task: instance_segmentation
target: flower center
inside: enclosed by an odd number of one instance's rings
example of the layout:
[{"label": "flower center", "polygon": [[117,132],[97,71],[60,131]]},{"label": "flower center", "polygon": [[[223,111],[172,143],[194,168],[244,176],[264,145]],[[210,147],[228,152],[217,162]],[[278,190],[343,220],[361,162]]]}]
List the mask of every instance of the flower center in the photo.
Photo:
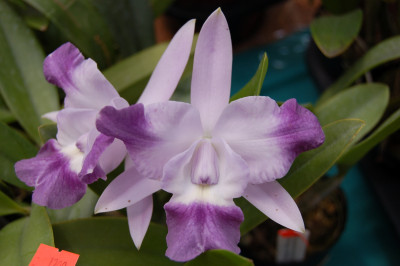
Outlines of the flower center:
[{"label": "flower center", "polygon": [[75,172],[78,173],[81,171],[83,165],[84,153],[74,144],[63,147],[61,150],[62,154],[66,156],[69,160],[70,169]]},{"label": "flower center", "polygon": [[203,139],[197,146],[192,158],[191,171],[191,180],[193,184],[206,185],[210,185],[217,184],[219,179],[218,156],[214,148],[209,139]]}]

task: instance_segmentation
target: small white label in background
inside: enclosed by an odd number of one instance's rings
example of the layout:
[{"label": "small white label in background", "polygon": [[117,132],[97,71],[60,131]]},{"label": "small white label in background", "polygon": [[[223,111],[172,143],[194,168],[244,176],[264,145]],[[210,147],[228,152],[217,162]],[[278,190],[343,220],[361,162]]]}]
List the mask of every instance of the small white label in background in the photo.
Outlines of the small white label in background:
[{"label": "small white label in background", "polygon": [[277,248],[276,261],[278,264],[281,263],[302,262],[305,258],[309,235],[309,229],[304,234],[288,229],[279,229],[277,235]]}]

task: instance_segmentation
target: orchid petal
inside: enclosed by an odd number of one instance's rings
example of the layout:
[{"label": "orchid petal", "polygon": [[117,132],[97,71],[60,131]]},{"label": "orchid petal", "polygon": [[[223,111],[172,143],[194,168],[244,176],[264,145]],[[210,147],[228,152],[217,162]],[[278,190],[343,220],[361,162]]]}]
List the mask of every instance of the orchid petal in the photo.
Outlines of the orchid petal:
[{"label": "orchid petal", "polygon": [[199,110],[202,122],[205,132],[210,132],[218,119],[222,111],[229,102],[231,80],[232,58],[232,47],[228,24],[221,10],[217,9],[205,22],[199,34],[194,57],[193,72],[191,86],[191,103]]},{"label": "orchid petal", "polygon": [[164,175],[162,181],[162,187],[165,191],[173,193],[173,201],[188,204],[200,201],[210,203],[214,205],[228,206],[233,204],[233,199],[241,196],[247,184],[248,176],[248,168],[246,162],[238,155],[233,152],[226,143],[221,140],[214,140],[213,144],[218,154],[220,175],[218,183],[214,185],[200,185],[192,183],[191,177],[192,158],[199,141],[193,143],[190,148],[184,152],[173,157],[164,167]]},{"label": "orchid petal", "polygon": [[119,110],[111,107],[107,107],[101,110],[97,123],[97,127],[99,131],[106,135],[114,137],[122,140],[126,146],[130,156],[141,175],[154,179],[160,179],[162,175],[164,164],[172,157],[184,151],[197,139],[201,137],[202,131],[199,114],[197,110],[187,103],[169,102],[150,104],[144,108],[142,104],[138,104]]},{"label": "orchid petal", "polygon": [[46,58],[44,62],[44,75],[48,81],[63,89],[66,94],[65,103],[65,107],[88,108],[99,109],[108,104],[110,100],[118,96],[118,94],[111,84],[109,83],[98,69],[96,63],[90,59],[85,59],[78,49],[72,43],[66,43],[60,47],[48,56]]},{"label": "orchid petal", "polygon": [[304,223],[300,212],[295,202],[288,192],[276,181],[275,181],[254,185],[248,185],[245,191],[244,196],[249,202],[274,221],[290,229],[300,232],[304,232],[305,230]]},{"label": "orchid petal", "polygon": [[151,103],[166,101],[171,97],[181,77],[187,63],[190,54],[194,32],[195,20],[191,20],[181,27],[181,28],[175,35],[159,61],[146,87],[138,101],[140,103],[147,105]]},{"label": "orchid petal", "polygon": [[308,110],[297,104],[295,99],[288,100],[279,108],[275,101],[267,97],[259,97],[255,96],[240,99],[229,104],[222,114],[213,132],[213,136],[218,136],[224,139],[234,151],[240,155],[247,163],[250,169],[250,183],[257,183],[269,182],[282,177],[287,173],[296,156],[300,153],[320,146],[324,140],[324,134],[320,125],[316,117]]},{"label": "orchid petal", "polygon": [[55,209],[67,207],[77,202],[82,198],[86,191],[86,185],[79,180],[77,172],[73,169],[72,162],[61,150],[61,146],[53,139],[51,139],[42,147],[36,157],[19,161],[15,165],[16,176],[29,186],[35,187],[32,198],[33,202],[40,205]]},{"label": "orchid petal", "polygon": [[88,109],[84,109],[68,108],[60,111],[57,116],[57,128],[58,126],[57,138],[58,142],[63,146],[73,144],[80,140],[80,144],[86,147],[86,140],[81,139],[83,135],[89,134],[89,132],[95,128],[95,124],[97,112],[96,110]]},{"label": "orchid petal", "polygon": [[207,250],[214,249],[226,249],[236,253],[241,252],[237,245],[240,239],[240,232],[239,227],[244,218],[241,209],[236,206],[215,206],[210,204],[200,203],[193,203],[189,205],[173,202],[175,201],[171,201],[164,206],[166,211],[168,228],[167,241],[168,248],[166,252],[166,256],[175,261],[189,261]]},{"label": "orchid petal", "polygon": [[132,205],[127,207],[127,212],[129,228],[130,233],[134,243],[138,250],[140,249],[142,242],[147,231],[149,226],[152,214],[153,208],[153,200],[151,195]]},{"label": "orchid petal", "polygon": [[113,180],[107,187],[103,192],[98,201],[95,208],[95,213],[106,212],[121,209],[134,204],[142,200],[157,191],[161,188],[161,184],[159,181],[153,180],[146,178],[139,174],[135,168],[130,168],[124,172]]},{"label": "orchid petal", "polygon": [[42,115],[42,118],[45,118],[50,120],[54,122],[57,122],[57,116],[59,112],[60,111],[54,111],[52,112],[46,113]]}]

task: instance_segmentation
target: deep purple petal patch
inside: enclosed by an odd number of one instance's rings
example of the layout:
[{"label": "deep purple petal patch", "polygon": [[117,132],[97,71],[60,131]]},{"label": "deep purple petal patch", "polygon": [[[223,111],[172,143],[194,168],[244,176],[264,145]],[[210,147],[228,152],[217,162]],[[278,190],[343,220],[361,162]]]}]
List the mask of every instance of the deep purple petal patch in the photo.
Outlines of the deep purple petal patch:
[{"label": "deep purple petal patch", "polygon": [[164,207],[166,212],[168,229],[167,242],[168,248],[165,255],[171,259],[177,261],[187,261],[192,259],[204,252],[211,249],[225,249],[239,254],[240,250],[237,245],[240,239],[240,232],[239,227],[244,218],[243,214],[240,208],[236,206],[218,206],[205,203],[194,203],[187,205],[174,202],[169,202]]},{"label": "deep purple petal patch", "polygon": [[71,71],[76,68],[77,65],[84,61],[84,57],[76,47],[71,43],[66,43],[61,46],[45,59],[43,68],[45,77],[47,81],[61,88],[69,88],[73,87],[73,82],[71,79]]},{"label": "deep purple petal patch", "polygon": [[86,185],[79,180],[77,173],[70,169],[70,161],[65,155],[61,153],[59,144],[54,140],[49,140],[40,150],[36,157],[20,161],[15,164],[15,169],[17,177],[29,186],[35,187],[32,198],[33,202],[40,205],[55,209],[58,209],[70,206],[80,200],[86,192]]}]

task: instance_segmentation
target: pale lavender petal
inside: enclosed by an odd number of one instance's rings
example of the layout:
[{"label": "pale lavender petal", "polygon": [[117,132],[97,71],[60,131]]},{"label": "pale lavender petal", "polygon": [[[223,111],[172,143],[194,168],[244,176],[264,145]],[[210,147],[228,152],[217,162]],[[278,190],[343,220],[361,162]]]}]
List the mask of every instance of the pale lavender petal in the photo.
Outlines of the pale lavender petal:
[{"label": "pale lavender petal", "polygon": [[127,207],[127,212],[129,228],[130,233],[133,241],[138,250],[140,248],[143,240],[149,226],[150,221],[152,216],[153,206],[153,202],[152,195],[151,195],[132,205]]},{"label": "pale lavender petal", "polygon": [[295,202],[288,192],[276,181],[275,181],[254,185],[249,184],[245,191],[244,196],[248,201],[271,219],[280,224],[290,229],[300,232],[304,232],[305,230],[304,223],[300,212]]},{"label": "pale lavender petal", "polygon": [[193,155],[200,141],[194,142],[191,147],[184,152],[172,158],[164,167],[164,175],[162,181],[162,185],[164,190],[173,194],[174,201],[189,204],[198,201],[207,202],[215,205],[228,206],[233,204],[233,198],[241,197],[248,181],[248,167],[245,161],[238,155],[232,151],[228,145],[221,140],[213,140],[213,144],[218,155],[219,165],[219,179],[217,184],[205,185],[199,185],[192,182],[191,175],[193,164]]},{"label": "pale lavender petal", "polygon": [[193,203],[188,205],[170,201],[163,207],[166,211],[168,228],[167,241],[168,248],[166,252],[166,256],[175,261],[189,261],[207,250],[214,249],[225,249],[237,253],[241,252],[237,245],[240,239],[240,232],[239,227],[244,218],[241,209],[236,206],[217,206],[205,203]]},{"label": "pale lavender petal", "polygon": [[213,131],[213,136],[217,136],[224,139],[234,151],[240,155],[247,163],[250,169],[250,183],[260,183],[272,181],[285,175],[288,171],[295,158],[302,152],[318,147],[324,142],[324,134],[320,125],[315,115],[305,108],[297,104],[295,99],[288,100],[280,107],[273,100],[268,97],[255,97],[243,98],[233,102],[224,110]]},{"label": "pale lavender petal", "polygon": [[118,139],[114,139],[114,140],[111,145],[107,147],[101,155],[99,159],[99,164],[102,169],[103,169],[105,173],[109,173],[119,166],[119,165],[124,159],[127,154],[126,148],[122,141]]},{"label": "pale lavender petal", "polygon": [[86,140],[81,137],[86,136],[91,130],[95,129],[95,125],[97,110],[87,109],[67,108],[60,111],[57,116],[57,128],[58,126],[57,138],[58,142],[63,146],[73,144],[79,141],[82,145],[79,147],[82,149],[86,148]]},{"label": "pale lavender petal", "polygon": [[45,118],[50,120],[54,122],[57,122],[57,116],[59,112],[60,111],[55,111],[47,113],[43,115],[42,114],[42,118]]},{"label": "pale lavender petal", "polygon": [[110,100],[118,96],[118,94],[111,84],[109,83],[98,69],[96,63],[90,59],[85,60],[83,56],[77,48],[72,43],[66,43],[60,47],[48,56],[46,58],[44,62],[44,75],[48,81],[63,89],[66,94],[65,103],[65,107],[88,108],[99,109],[108,104]]},{"label": "pale lavender petal", "polygon": [[190,54],[194,32],[195,20],[190,20],[177,32],[166,49],[156,67],[146,87],[138,101],[139,103],[143,103],[145,105],[158,102],[167,101],[173,93],[181,77],[187,63]]},{"label": "pale lavender petal", "polygon": [[72,169],[70,158],[64,155],[61,151],[61,146],[54,140],[49,140],[40,150],[36,157],[20,161],[15,164],[15,169],[17,177],[29,186],[35,187],[33,194],[32,200],[37,204],[51,208],[57,209],[67,207],[77,202],[82,198],[86,191],[86,185],[79,180],[77,172]]},{"label": "pale lavender petal", "polygon": [[218,119],[222,111],[229,102],[231,79],[232,57],[232,47],[230,34],[227,22],[221,10],[217,9],[207,20],[204,24],[200,32],[195,51],[191,89],[191,103],[199,110],[202,122],[205,132],[209,133]]},{"label": "pale lavender petal", "polygon": [[157,191],[161,189],[161,183],[156,180],[149,179],[141,175],[137,171],[135,168],[130,168],[124,172],[112,181],[103,192],[98,201],[95,208],[95,213],[106,212],[121,209],[136,203]]},{"label": "pale lavender petal", "polygon": [[111,107],[107,107],[101,110],[97,123],[97,127],[99,131],[106,135],[114,137],[122,140],[126,146],[130,156],[139,172],[144,176],[155,179],[160,179],[162,175],[164,165],[171,158],[187,149],[194,141],[202,136],[202,130],[198,111],[189,104],[176,102],[164,102],[147,105],[145,109],[142,104],[138,104],[119,110]]}]

